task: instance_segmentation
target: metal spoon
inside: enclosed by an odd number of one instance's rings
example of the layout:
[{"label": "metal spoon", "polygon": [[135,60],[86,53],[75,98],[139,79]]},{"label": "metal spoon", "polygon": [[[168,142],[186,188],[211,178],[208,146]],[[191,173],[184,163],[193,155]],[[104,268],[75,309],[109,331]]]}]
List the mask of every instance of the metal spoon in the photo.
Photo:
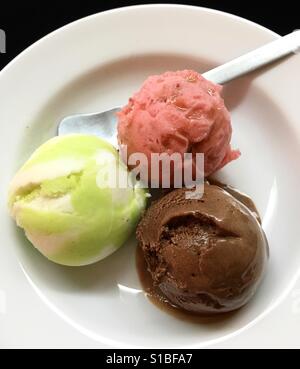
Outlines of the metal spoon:
[{"label": "metal spoon", "polygon": [[[230,81],[260,68],[286,56],[300,51],[300,29],[289,34],[235,59],[203,74],[206,79],[219,84],[224,84]],[[95,135],[105,139],[117,147],[117,119],[116,114],[121,108],[117,107],[104,112],[88,114],[81,114],[69,116],[63,119],[59,124],[58,131],[58,136],[76,133]]]}]

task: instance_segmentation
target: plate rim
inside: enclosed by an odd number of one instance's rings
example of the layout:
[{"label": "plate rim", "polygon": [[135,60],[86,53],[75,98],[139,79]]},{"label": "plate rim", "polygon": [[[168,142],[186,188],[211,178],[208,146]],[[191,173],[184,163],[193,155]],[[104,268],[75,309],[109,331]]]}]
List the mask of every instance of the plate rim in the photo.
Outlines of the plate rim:
[{"label": "plate rim", "polygon": [[79,26],[82,23],[87,22],[95,18],[118,13],[125,12],[136,9],[167,8],[171,7],[180,9],[184,8],[199,9],[204,12],[218,14],[229,18],[233,18],[242,22],[254,25],[255,27],[263,30],[276,37],[280,37],[280,35],[274,31],[260,24],[232,13],[225,12],[217,9],[206,7],[192,5],[176,4],[159,3],[157,4],[147,4],[133,5],[115,8],[106,10],[102,12],[98,12],[73,21],[49,33],[42,37],[26,48],[16,56],[5,66],[0,71],[0,79],[5,72],[6,74],[9,69],[17,63],[26,55],[31,52],[32,49],[36,48],[39,44],[44,42],[71,27]]}]

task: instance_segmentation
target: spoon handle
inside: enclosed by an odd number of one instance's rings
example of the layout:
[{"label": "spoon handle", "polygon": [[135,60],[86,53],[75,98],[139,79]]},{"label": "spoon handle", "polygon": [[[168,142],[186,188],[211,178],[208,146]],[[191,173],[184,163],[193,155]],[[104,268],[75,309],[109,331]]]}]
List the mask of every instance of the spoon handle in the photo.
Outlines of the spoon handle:
[{"label": "spoon handle", "polygon": [[244,75],[259,68],[290,54],[295,53],[300,51],[300,30],[297,30],[289,34],[246,54],[209,71],[203,74],[206,79],[219,84],[224,84],[236,78]]}]

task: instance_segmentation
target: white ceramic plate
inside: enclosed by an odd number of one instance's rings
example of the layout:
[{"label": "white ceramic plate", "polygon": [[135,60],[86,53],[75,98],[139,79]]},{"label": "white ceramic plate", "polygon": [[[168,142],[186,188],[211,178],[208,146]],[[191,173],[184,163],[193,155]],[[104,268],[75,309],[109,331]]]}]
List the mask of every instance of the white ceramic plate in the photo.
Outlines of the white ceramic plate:
[{"label": "white ceramic plate", "polygon": [[199,325],[180,321],[153,306],[142,294],[135,267],[133,241],[104,261],[90,267],[74,269],[57,266],[47,261],[30,246],[8,217],[5,202],[8,183],[14,172],[28,157],[36,147],[55,134],[56,126],[60,119],[68,114],[98,111],[123,104],[148,75],[169,70],[191,68],[202,72],[279,37],[273,32],[243,19],[216,11],[193,7],[169,5],[155,5],[119,9],[99,14],[83,19],[54,32],[25,51],[0,73],[0,164],[1,172],[0,191],[1,195],[0,272],[0,347],[59,347],[69,348],[118,347],[198,348],[208,346],[221,347],[299,347],[300,295],[299,267],[300,263],[300,196],[299,192],[300,132],[300,56],[294,56],[264,71],[230,84],[225,89],[225,99],[232,113],[234,132],[234,145],[241,149],[242,157],[221,172],[223,179],[251,195],[256,202],[263,218],[263,225],[270,242],[271,256],[268,273],[263,285],[251,303],[226,321]]}]

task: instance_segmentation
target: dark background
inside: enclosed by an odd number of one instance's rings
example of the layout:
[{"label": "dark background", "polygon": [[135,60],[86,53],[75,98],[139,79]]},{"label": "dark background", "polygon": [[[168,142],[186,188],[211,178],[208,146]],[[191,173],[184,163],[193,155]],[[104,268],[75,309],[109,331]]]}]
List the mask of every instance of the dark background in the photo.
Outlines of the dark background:
[{"label": "dark background", "polygon": [[[54,30],[62,26],[75,20],[94,13],[113,8],[130,5],[147,3],[142,1],[138,2],[128,1],[115,1],[87,0],[78,2],[67,0],[62,0],[58,2],[52,1],[22,1],[2,0],[0,6],[0,28],[6,32],[7,44],[7,54],[0,54],[0,70],[11,60],[23,50],[37,40]],[[215,0],[205,1],[199,0],[197,1],[180,1],[178,3],[202,6],[221,10],[238,15],[256,22],[269,28],[282,35],[288,33],[297,28],[300,28],[300,22],[299,13],[296,5],[298,1],[282,0],[276,0],[270,1],[263,0],[259,1],[243,0],[237,1],[224,0],[214,1]],[[171,1],[162,1],[156,3],[171,3]]]}]

